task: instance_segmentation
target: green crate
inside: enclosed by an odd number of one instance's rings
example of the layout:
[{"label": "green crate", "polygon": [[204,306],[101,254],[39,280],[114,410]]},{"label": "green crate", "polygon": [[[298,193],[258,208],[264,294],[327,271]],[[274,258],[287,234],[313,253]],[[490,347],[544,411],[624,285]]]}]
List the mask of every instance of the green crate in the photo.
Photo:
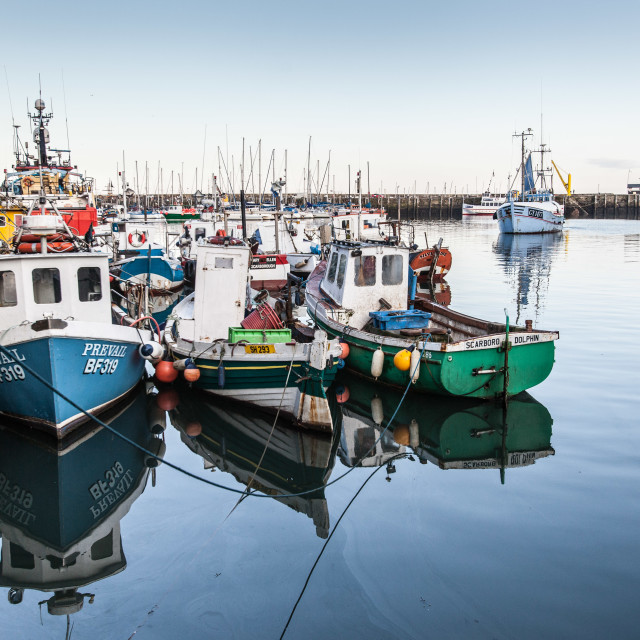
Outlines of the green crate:
[{"label": "green crate", "polygon": [[263,330],[253,329],[246,329],[238,327],[230,327],[228,331],[228,339],[229,343],[235,343],[242,340],[246,341],[251,344],[270,344],[292,342],[291,329],[267,329]]}]

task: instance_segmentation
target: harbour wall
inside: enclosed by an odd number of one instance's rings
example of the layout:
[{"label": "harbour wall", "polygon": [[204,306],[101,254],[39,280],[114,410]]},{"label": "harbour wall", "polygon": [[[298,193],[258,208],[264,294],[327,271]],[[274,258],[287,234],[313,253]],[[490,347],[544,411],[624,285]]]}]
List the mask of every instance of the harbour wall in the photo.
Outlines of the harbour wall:
[{"label": "harbour wall", "polygon": [[[383,206],[391,218],[397,218],[399,207],[402,219],[414,220],[431,219],[462,219],[462,203],[480,204],[481,195],[439,194],[397,195],[372,196],[370,200],[372,207]],[[565,217],[569,219],[627,219],[636,220],[640,219],[640,194],[625,194],[599,193],[597,194],[578,194],[570,196],[556,194],[555,199],[565,206]],[[177,195],[149,196],[149,207],[165,206],[173,202],[180,202],[181,196]],[[331,201],[345,203],[350,201],[355,205],[359,199],[353,194],[331,194]],[[117,196],[98,196],[99,207],[122,202]],[[306,201],[303,197],[287,196],[285,203],[302,207]],[[183,196],[183,206],[192,208],[196,204],[194,196]],[[365,194],[362,198],[363,205],[369,204],[369,197]],[[264,198],[263,203],[269,203],[270,199]],[[235,201],[239,203],[240,199],[239,193]]]}]

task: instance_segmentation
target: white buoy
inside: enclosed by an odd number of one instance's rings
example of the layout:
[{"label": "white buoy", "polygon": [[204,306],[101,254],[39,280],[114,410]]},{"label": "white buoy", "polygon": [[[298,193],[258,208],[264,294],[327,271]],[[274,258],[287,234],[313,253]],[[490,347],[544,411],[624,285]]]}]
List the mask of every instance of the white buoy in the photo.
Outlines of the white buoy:
[{"label": "white buoy", "polygon": [[146,360],[151,362],[155,364],[161,360],[164,356],[164,347],[155,341],[146,343],[140,345],[138,349],[140,356]]},{"label": "white buoy", "polygon": [[384,415],[382,399],[378,396],[374,396],[371,401],[371,413],[373,421],[376,425],[381,425],[384,419]]},{"label": "white buoy", "polygon": [[155,402],[152,402],[148,410],[148,426],[151,433],[158,435],[166,430],[166,412],[159,407]]},{"label": "white buoy", "polygon": [[371,374],[374,379],[377,379],[381,375],[383,371],[384,361],[384,353],[380,347],[373,353],[371,367]]},{"label": "white buoy", "polygon": [[414,385],[418,379],[420,374],[420,361],[421,353],[416,347],[411,353],[410,366],[411,377],[411,381]]},{"label": "white buoy", "polygon": [[[162,439],[156,438],[152,438],[147,448],[152,453],[159,458],[163,458],[166,451],[166,444]],[[153,469],[157,467],[161,464],[161,460],[159,460],[155,457],[147,454],[144,461],[147,468]]]},{"label": "white buoy", "polygon": [[419,426],[417,422],[414,417],[411,421],[409,425],[410,446],[415,450],[419,445]]}]

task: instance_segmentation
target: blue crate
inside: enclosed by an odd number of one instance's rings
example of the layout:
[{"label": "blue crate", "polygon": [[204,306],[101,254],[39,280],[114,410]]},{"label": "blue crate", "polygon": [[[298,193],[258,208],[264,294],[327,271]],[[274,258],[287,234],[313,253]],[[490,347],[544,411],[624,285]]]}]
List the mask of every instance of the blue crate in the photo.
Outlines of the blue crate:
[{"label": "blue crate", "polygon": [[431,313],[419,310],[382,310],[368,313],[373,320],[374,327],[383,330],[392,330],[422,328],[427,325],[431,316]]}]

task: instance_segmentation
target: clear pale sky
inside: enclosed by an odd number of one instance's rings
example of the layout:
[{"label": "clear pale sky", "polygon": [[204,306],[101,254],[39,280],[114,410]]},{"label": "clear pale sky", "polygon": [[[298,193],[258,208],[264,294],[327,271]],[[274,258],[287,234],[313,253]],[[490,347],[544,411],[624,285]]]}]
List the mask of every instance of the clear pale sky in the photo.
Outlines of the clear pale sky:
[{"label": "clear pale sky", "polygon": [[484,188],[495,171],[495,186],[504,191],[519,162],[519,146],[512,134],[532,127],[535,145],[540,144],[541,116],[544,142],[550,145],[556,165],[572,175],[576,192],[626,192],[627,178],[640,183],[639,68],[640,1],[473,2],[469,1],[423,2],[364,0],[204,2],[82,2],[30,2],[27,21],[16,18],[13,28],[2,29],[3,73],[0,106],[0,154],[4,168],[12,165],[12,112],[24,138],[29,139],[27,113],[37,96],[40,73],[43,99],[55,112],[50,128],[53,147],[67,148],[67,126],[73,163],[97,179],[100,191],[115,177],[125,151],[127,179],[134,186],[136,159],[140,184],[148,162],[150,190],[155,190],[160,165],[165,185],[184,170],[185,192],[194,191],[196,167],[207,176],[218,172],[218,151],[235,164],[237,190],[243,136],[248,176],[249,154],[262,139],[263,181],[272,148],[276,154],[276,178],[283,174],[285,148],[288,153],[288,191],[302,191],[310,135],[312,166],[323,174],[331,150],[331,189],[346,191],[350,164],[352,183],[361,167],[365,192],[368,160],[372,192],[437,191],[475,192]]}]

